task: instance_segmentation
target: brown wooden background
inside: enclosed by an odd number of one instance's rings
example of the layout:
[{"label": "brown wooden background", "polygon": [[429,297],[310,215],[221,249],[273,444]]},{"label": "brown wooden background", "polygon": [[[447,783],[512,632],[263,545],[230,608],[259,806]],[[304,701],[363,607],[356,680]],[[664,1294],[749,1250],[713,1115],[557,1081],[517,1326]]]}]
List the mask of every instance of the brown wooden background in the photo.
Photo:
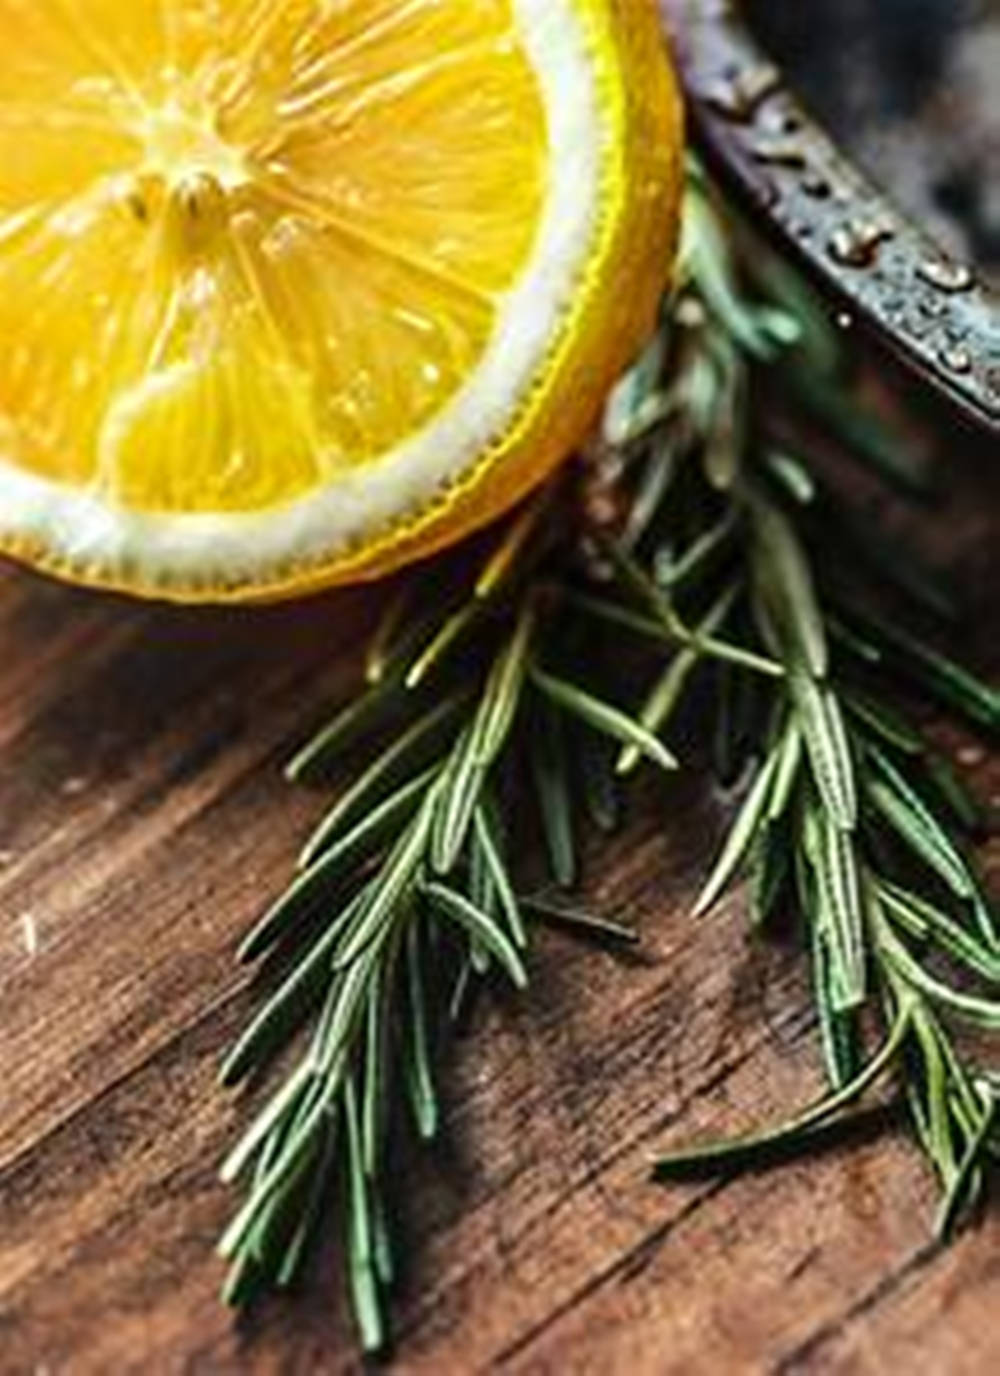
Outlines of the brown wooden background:
[{"label": "brown wooden background", "polygon": [[[231,958],[239,935],[281,881],[318,800],[284,787],[277,764],[348,682],[354,636],[368,614],[369,597],[354,595],[254,614],[187,613],[134,607],[56,587],[10,568],[0,576],[0,1365],[3,1375],[338,1372],[356,1367],[333,1247],[301,1297],[236,1327],[215,1300],[221,1274],[211,1249],[233,1199],[215,1180],[219,1158],[248,1107],[214,1089],[218,1056],[249,1008],[246,987]],[[995,1214],[944,1255],[928,1246],[935,1197],[925,1168],[899,1133],[749,1178],[663,1189],[647,1184],[645,1166],[655,1147],[760,1121],[810,1097],[820,1083],[807,995],[794,959],[746,939],[738,897],[697,923],[686,912],[721,822],[714,802],[684,781],[637,808],[626,844],[591,862],[588,901],[642,928],[645,959],[625,965],[553,934],[542,937],[529,995],[482,1006],[447,1075],[447,1144],[434,1157],[414,1155],[404,1176],[408,1267],[397,1305],[398,1372],[625,1373],[991,1373],[1000,1370],[1000,1231]],[[999,464],[952,437],[946,463],[957,493],[926,522],[933,542],[960,568],[978,614],[966,648],[996,665]],[[948,741],[984,798],[1000,795],[1000,767],[972,737]]]}]

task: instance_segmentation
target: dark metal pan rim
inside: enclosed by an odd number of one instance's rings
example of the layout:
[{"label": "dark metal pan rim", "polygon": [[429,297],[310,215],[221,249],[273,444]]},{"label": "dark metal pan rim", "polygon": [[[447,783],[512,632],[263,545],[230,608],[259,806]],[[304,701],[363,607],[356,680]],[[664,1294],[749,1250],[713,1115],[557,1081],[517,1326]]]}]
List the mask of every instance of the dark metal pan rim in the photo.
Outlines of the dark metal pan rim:
[{"label": "dark metal pan rim", "polygon": [[848,158],[823,128],[810,116],[776,64],[761,47],[733,0],[659,0],[689,99],[694,135],[719,176],[841,302],[851,316],[867,322],[891,349],[939,393],[977,423],[1000,433],[1000,298],[969,264],[952,259]]}]

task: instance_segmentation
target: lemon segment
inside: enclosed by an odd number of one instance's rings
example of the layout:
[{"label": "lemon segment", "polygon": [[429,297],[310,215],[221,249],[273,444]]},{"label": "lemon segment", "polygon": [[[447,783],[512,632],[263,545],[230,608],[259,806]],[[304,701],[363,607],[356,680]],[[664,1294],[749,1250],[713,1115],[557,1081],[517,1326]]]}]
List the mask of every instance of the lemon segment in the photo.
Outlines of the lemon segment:
[{"label": "lemon segment", "polygon": [[208,601],[282,596],[381,572],[456,538],[514,501],[579,442],[605,391],[649,325],[669,268],[677,220],[679,111],[651,0],[172,0],[0,0],[0,239],[0,548],[65,577],[149,595]]}]

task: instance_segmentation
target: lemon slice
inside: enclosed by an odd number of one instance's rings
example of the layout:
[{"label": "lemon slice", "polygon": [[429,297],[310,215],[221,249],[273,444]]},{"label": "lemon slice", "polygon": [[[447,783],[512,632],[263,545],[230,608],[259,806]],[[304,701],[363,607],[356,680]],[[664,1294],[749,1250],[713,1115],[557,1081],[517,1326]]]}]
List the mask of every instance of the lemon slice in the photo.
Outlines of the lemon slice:
[{"label": "lemon slice", "polygon": [[681,115],[651,0],[0,0],[0,436],[0,549],[70,580],[152,596],[191,600],[265,599],[379,574],[452,541],[516,501],[582,439],[605,392],[651,325],[672,259],[677,221]]}]

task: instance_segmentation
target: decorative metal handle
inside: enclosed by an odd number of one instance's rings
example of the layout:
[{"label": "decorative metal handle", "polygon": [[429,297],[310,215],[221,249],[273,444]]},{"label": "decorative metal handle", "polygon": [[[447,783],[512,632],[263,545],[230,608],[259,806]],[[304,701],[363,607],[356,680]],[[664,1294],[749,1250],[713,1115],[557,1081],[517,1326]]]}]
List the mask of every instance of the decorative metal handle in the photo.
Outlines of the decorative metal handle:
[{"label": "decorative metal handle", "polygon": [[974,268],[945,256],[933,240],[913,226],[885,194],[878,190],[807,113],[771,58],[763,52],[732,0],[658,0],[688,94],[695,133],[714,170],[844,302],[845,309],[870,323],[891,348],[941,393],[979,423],[1000,432],[1000,298],[978,279]]}]

